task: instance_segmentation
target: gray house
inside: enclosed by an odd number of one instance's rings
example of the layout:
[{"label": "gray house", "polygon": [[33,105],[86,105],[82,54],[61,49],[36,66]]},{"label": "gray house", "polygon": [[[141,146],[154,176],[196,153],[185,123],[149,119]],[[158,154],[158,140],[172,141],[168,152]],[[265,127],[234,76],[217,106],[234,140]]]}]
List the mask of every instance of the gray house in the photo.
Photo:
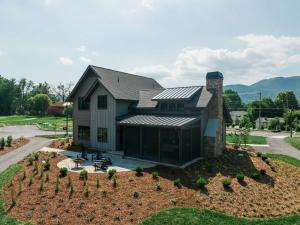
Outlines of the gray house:
[{"label": "gray house", "polygon": [[164,88],[153,79],[94,66],[89,66],[86,70],[74,88],[67,100],[73,102],[74,111],[73,116],[73,136],[75,144],[83,144],[92,148],[118,152],[127,157],[139,158],[152,161],[177,165],[181,165],[194,159],[202,157],[215,157],[221,154],[225,146],[225,122],[231,122],[231,118],[227,109],[223,104],[223,75],[219,72],[208,72],[206,86],[179,87],[173,88]]}]

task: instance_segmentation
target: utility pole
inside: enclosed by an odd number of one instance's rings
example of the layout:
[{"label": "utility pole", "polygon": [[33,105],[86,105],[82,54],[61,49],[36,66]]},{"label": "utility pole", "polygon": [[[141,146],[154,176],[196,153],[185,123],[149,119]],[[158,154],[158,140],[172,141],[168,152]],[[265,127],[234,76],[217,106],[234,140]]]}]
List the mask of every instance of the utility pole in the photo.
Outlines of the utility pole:
[{"label": "utility pole", "polygon": [[261,129],[261,104],[262,96],[262,92],[257,93],[259,94],[259,129]]}]

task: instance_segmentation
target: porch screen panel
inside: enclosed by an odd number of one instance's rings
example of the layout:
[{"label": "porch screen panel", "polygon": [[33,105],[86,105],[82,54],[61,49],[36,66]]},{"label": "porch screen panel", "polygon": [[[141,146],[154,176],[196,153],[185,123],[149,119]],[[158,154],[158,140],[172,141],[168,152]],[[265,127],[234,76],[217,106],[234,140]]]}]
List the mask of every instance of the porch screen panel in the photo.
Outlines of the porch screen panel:
[{"label": "porch screen panel", "polygon": [[178,131],[174,129],[170,129],[162,128],[160,134],[160,161],[162,162],[175,164],[179,164],[179,133]]},{"label": "porch screen panel", "polygon": [[152,160],[158,160],[158,128],[142,128],[142,157],[143,159]]},{"label": "porch screen panel", "polygon": [[183,130],[182,131],[182,160],[183,162],[187,162],[187,161],[191,160],[191,130],[189,129],[185,129]]},{"label": "porch screen panel", "polygon": [[140,132],[138,127],[126,127],[125,133],[126,149],[126,155],[129,156],[136,157],[140,157]]},{"label": "porch screen panel", "polygon": [[192,153],[191,151],[192,159],[202,156],[201,155],[201,138],[200,127],[196,127],[198,128],[192,128],[191,131],[192,147]]}]

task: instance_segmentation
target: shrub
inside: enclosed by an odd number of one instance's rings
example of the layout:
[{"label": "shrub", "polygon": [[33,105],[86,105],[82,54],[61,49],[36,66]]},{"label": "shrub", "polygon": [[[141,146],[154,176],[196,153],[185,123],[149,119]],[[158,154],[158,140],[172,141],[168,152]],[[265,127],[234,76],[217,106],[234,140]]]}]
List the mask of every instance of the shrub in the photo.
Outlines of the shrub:
[{"label": "shrub", "polygon": [[159,191],[161,190],[161,188],[160,184],[156,184],[156,190]]},{"label": "shrub", "polygon": [[6,141],[6,145],[7,147],[11,147],[12,142],[13,140],[12,136],[8,136]]},{"label": "shrub", "polygon": [[68,169],[65,167],[61,168],[60,167],[59,174],[60,177],[65,177],[67,175]]},{"label": "shrub", "polygon": [[70,176],[68,176],[67,187],[68,188],[70,188],[72,184],[72,180]]},{"label": "shrub", "polygon": [[73,185],[71,183],[69,194],[69,199],[71,197],[74,192]]},{"label": "shrub", "polygon": [[263,161],[267,160],[269,158],[265,155],[262,155],[261,157]]},{"label": "shrub", "polygon": [[32,175],[29,177],[28,186],[31,186],[33,183],[33,179]]},{"label": "shrub", "polygon": [[47,158],[44,164],[44,171],[46,171],[50,170],[50,166],[51,166],[49,158],[48,160]]},{"label": "shrub", "polygon": [[200,189],[204,188],[208,183],[208,182],[205,178],[201,177],[199,177],[197,181],[196,180],[197,185]]},{"label": "shrub", "polygon": [[35,160],[34,165],[33,172],[36,174],[38,174],[38,164]]},{"label": "shrub", "polygon": [[135,191],[133,195],[135,197],[133,198],[138,198],[139,197],[139,193]]},{"label": "shrub", "polygon": [[158,173],[159,172],[152,172],[152,178],[156,180],[157,180],[159,176]]},{"label": "shrub", "polygon": [[32,154],[33,159],[34,157],[34,161],[37,161],[39,158],[39,153],[37,152],[35,152],[33,153]]},{"label": "shrub", "polygon": [[142,176],[143,174],[143,168],[139,166],[135,167],[137,168],[134,168],[135,173],[136,171],[136,176]]},{"label": "shrub", "polygon": [[106,172],[108,173],[108,178],[111,179],[116,173],[117,172],[116,169],[110,169]]},{"label": "shrub", "polygon": [[244,174],[241,172],[237,174],[236,177],[239,182],[245,181],[244,180]]},{"label": "shrub", "polygon": [[88,178],[88,172],[84,169],[85,170],[81,170],[80,173],[80,179],[87,180]]},{"label": "shrub", "polygon": [[28,156],[30,157],[27,157],[27,162],[28,164],[27,165],[29,166],[33,165],[34,158],[32,156]]},{"label": "shrub", "polygon": [[55,190],[56,195],[59,191],[59,177],[57,177],[56,181]]},{"label": "shrub", "polygon": [[259,173],[256,169],[255,171],[252,171],[250,175],[251,178],[256,179],[260,177],[260,171]]},{"label": "shrub", "polygon": [[271,163],[270,159],[267,159],[265,160],[266,164],[270,165]]},{"label": "shrub", "polygon": [[50,154],[51,158],[55,158],[57,156],[57,152],[51,152]]},{"label": "shrub", "polygon": [[21,177],[21,180],[25,180],[26,178],[26,171],[24,170]]},{"label": "shrub", "polygon": [[89,196],[89,191],[90,193],[89,186],[87,185],[85,185],[84,189],[83,193],[84,191],[84,196],[87,197]]},{"label": "shrub", "polygon": [[113,177],[112,185],[115,189],[117,186],[117,181],[115,177]]},{"label": "shrub", "polygon": [[179,178],[175,179],[173,182],[174,186],[181,187],[181,179]]},{"label": "shrub", "polygon": [[49,180],[49,174],[47,172],[46,175],[45,182],[48,182]]},{"label": "shrub", "polygon": [[5,139],[2,137],[0,140],[0,149],[4,149],[5,145]]},{"label": "shrub", "polygon": [[228,188],[231,184],[231,179],[227,178],[225,178],[222,180],[222,184],[224,188]]},{"label": "shrub", "polygon": [[266,170],[265,169],[261,169],[260,172],[261,175],[265,175],[266,174]]},{"label": "shrub", "polygon": [[99,175],[97,175],[96,180],[96,185],[97,189],[100,188],[100,182]]},{"label": "shrub", "polygon": [[44,179],[42,178],[40,182],[39,192],[40,191],[41,193],[44,189]]},{"label": "shrub", "polygon": [[262,155],[262,153],[260,152],[258,152],[256,153],[257,157],[261,157]]}]

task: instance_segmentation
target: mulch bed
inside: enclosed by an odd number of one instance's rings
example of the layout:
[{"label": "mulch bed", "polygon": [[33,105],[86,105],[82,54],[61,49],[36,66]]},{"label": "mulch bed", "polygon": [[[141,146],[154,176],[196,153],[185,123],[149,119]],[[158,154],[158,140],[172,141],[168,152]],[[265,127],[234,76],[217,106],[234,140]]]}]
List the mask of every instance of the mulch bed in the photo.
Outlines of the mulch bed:
[{"label": "mulch bed", "polygon": [[21,147],[29,142],[29,140],[23,137],[19,137],[21,138],[14,139],[12,142],[11,146],[9,147],[5,146],[4,149],[0,149],[0,156]]},{"label": "mulch bed", "polygon": [[[161,166],[145,170],[143,176],[137,177],[134,172],[124,172],[116,174],[117,187],[113,187],[112,180],[108,179],[107,174],[99,174],[101,188],[96,189],[96,174],[89,174],[87,182],[89,189],[89,195],[85,196],[83,182],[79,177],[79,173],[69,173],[74,187],[74,193],[70,196],[70,188],[67,188],[68,177],[60,178],[59,193],[55,193],[56,180],[59,172],[56,164],[66,157],[60,155],[51,159],[51,167],[49,172],[43,172],[49,174],[49,181],[44,183],[44,191],[39,191],[41,181],[40,174],[35,175],[32,171],[35,166],[27,166],[26,160],[19,163],[23,165],[27,176],[25,180],[19,181],[22,175],[22,171],[13,178],[12,186],[4,187],[4,194],[5,208],[10,216],[36,224],[71,225],[77,224],[88,225],[136,224],[155,212],[174,206],[204,208],[215,210],[241,217],[257,217],[262,218],[296,214],[300,212],[300,169],[288,164],[277,161],[271,161],[272,168],[252,152],[240,152],[229,149],[221,158],[197,162],[185,170]],[[225,177],[234,177],[240,170],[246,175],[244,183],[240,183],[234,178],[230,188],[224,189],[221,182]],[[199,175],[210,180],[205,190],[199,191],[195,183]],[[266,174],[255,180],[249,177],[254,169],[266,169]],[[173,180],[177,178],[181,178],[183,185],[179,188],[174,186]],[[17,201],[15,206],[10,208],[12,189]],[[42,161],[50,156],[45,153],[41,153],[38,162],[39,166]],[[158,171],[160,177],[155,181],[151,175],[151,171]],[[29,177],[33,174],[33,184],[28,187]],[[157,192],[156,185],[161,185],[161,190]],[[21,181],[22,193],[18,194]]]}]

